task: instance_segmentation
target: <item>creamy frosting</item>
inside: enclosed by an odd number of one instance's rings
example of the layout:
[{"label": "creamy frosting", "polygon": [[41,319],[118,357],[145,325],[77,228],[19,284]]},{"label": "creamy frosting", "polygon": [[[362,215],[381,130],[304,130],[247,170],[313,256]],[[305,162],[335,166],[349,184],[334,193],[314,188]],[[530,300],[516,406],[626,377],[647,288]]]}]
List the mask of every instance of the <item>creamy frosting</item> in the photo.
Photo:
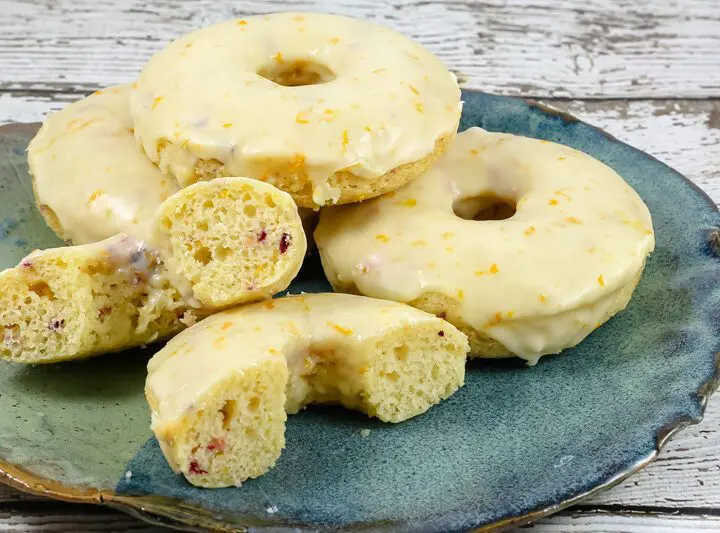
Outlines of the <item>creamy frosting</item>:
[{"label": "creamy frosting", "polygon": [[[311,373],[316,362],[312,353],[334,351],[348,368],[358,367],[372,350],[372,341],[400,328],[436,323],[438,327],[452,327],[434,316],[402,304],[357,296],[331,294],[308,294],[282,298],[236,308],[207,318],[175,337],[149,361],[146,389],[157,402],[153,414],[153,431],[161,431],[160,424],[170,424],[180,418],[189,409],[203,409],[206,393],[231,375],[273,358],[286,358],[290,373],[286,410],[291,413],[298,411],[306,403],[308,391],[303,385],[302,375]],[[348,381],[335,384],[349,397],[360,382],[348,371]],[[162,422],[157,418],[162,413]]]},{"label": "creamy frosting", "polygon": [[174,179],[165,176],[144,156],[135,143],[132,121],[129,110],[129,86],[124,85],[102,90],[49,116],[29,146],[28,159],[38,202],[52,209],[63,229],[62,237],[76,244],[95,242],[123,232],[144,240],[150,238],[152,220],[155,210],[161,202],[179,189]]},{"label": "creamy frosting", "polygon": [[[368,180],[382,175],[402,164],[417,161],[433,152],[437,140],[455,132],[461,110],[460,93],[455,77],[433,54],[406,37],[380,25],[339,16],[314,13],[280,13],[225,22],[185,35],[151,58],[138,79],[131,102],[137,137],[149,157],[185,185],[195,180],[195,164],[200,160],[216,160],[224,164],[224,174],[261,178],[271,161],[303,169],[314,183],[313,200],[319,205],[337,200],[339,192],[326,183],[334,173],[343,169]],[[269,80],[285,78],[284,83],[298,83],[301,77],[320,83],[302,86],[284,86]]]},{"label": "creamy frosting", "polygon": [[[324,209],[315,236],[328,277],[342,288],[354,287],[363,295],[408,302],[427,292],[437,292],[459,302],[462,319],[473,328],[531,362],[542,356],[575,345],[627,302],[620,295],[638,276],[655,244],[650,212],[635,191],[613,170],[588,155],[558,144],[473,128],[461,134],[439,162],[417,180],[396,191],[364,203]],[[484,197],[499,197],[516,206],[516,214],[505,220],[466,220],[455,214],[472,215]]]}]

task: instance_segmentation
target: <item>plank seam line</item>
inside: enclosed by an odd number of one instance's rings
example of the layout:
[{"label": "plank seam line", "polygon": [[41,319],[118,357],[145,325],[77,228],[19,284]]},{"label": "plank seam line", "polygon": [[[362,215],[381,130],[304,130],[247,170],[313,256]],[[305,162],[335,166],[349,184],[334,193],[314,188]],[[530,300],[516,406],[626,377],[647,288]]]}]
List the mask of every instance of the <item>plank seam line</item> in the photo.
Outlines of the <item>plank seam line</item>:
[{"label": "plank seam line", "polygon": [[[564,96],[551,96],[532,93],[508,96],[534,100],[564,102],[584,101],[589,102],[609,102],[613,101],[624,102],[668,102],[679,101],[714,102],[720,101],[720,95],[698,96],[600,96],[578,96],[574,97]],[[83,97],[105,87],[99,86],[80,88],[49,88],[45,89],[35,88],[6,88],[0,81],[0,95],[6,94],[19,97],[25,96],[30,97],[77,96]],[[477,90],[471,88],[467,90]]]}]

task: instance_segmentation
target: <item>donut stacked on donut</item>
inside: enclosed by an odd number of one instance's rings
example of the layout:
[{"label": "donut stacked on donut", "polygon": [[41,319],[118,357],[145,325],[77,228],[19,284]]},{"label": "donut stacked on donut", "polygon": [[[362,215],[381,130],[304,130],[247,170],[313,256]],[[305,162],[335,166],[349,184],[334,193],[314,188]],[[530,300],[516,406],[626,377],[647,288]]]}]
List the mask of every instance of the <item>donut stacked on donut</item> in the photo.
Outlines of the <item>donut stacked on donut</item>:
[{"label": "donut stacked on donut", "polygon": [[299,207],[316,208],[323,205],[352,203],[396,189],[424,172],[455,135],[461,110],[460,92],[454,75],[432,54],[409,38],[379,25],[335,15],[303,13],[282,13],[225,22],[188,34],[153,56],[140,74],[130,99],[136,136],[147,156],[182,185],[219,176],[240,175],[267,181],[292,195]]},{"label": "donut stacked on donut", "polygon": [[358,205],[324,209],[315,236],[326,274],[335,289],[404,302],[446,318],[469,336],[473,355],[484,357],[519,356],[534,364],[539,357],[574,346],[626,305],[642,273],[646,258],[655,245],[649,210],[631,187],[609,167],[577,150],[549,142],[471,128],[460,135],[445,155],[424,176],[395,192]]}]

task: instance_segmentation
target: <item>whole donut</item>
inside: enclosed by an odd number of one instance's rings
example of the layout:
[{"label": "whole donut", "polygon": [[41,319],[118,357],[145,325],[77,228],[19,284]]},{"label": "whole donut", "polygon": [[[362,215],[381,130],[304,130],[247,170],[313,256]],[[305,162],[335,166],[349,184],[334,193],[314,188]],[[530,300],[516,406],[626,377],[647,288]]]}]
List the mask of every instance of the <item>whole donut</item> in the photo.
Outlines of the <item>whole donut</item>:
[{"label": "whole donut", "polygon": [[455,134],[461,110],[460,93],[455,76],[430,52],[401,34],[378,25],[341,16],[315,13],[282,13],[230,21],[204,28],[178,39],[150,59],[138,79],[130,101],[136,136],[148,156],[165,172],[176,177],[181,186],[223,175],[241,175],[267,181],[291,194],[299,206],[315,208],[325,204],[355,202],[396,189],[424,171]]},{"label": "whole donut", "polygon": [[472,352],[479,357],[501,357],[515,354],[534,364],[540,356],[574,346],[627,304],[643,270],[646,258],[655,246],[650,212],[635,191],[613,170],[588,155],[559,144],[473,128],[459,135],[445,155],[423,176],[399,190],[361,204],[331,208],[322,211],[315,237],[327,276],[336,290],[404,302],[446,318],[469,336]]},{"label": "whole donut", "polygon": [[130,85],[122,85],[101,90],[49,116],[28,147],[28,162],[32,176],[37,205],[51,229],[64,240],[77,244],[97,242],[122,232],[144,240],[150,236],[154,213],[158,206],[178,189],[177,182],[161,173],[144,155],[135,144],[129,106]]}]

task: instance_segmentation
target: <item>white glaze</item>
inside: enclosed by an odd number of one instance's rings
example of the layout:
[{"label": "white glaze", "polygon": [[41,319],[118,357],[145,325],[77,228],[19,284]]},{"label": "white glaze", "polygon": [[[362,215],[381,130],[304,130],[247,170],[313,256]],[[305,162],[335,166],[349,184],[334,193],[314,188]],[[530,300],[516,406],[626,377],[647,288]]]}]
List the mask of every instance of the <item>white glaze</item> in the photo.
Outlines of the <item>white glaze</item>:
[{"label": "white glaze", "polygon": [[134,140],[132,120],[129,111],[129,86],[123,85],[102,90],[49,116],[28,148],[28,162],[33,176],[38,203],[49,206],[53,210],[64,230],[62,237],[70,240],[75,244],[84,244],[106,239],[118,233],[126,233],[145,241],[151,236],[151,223],[155,210],[161,202],[179,189],[174,180],[163,175],[139,150]]},{"label": "white glaze", "polygon": [[[557,144],[473,128],[461,134],[437,164],[417,180],[395,192],[360,204],[324,209],[315,236],[328,277],[343,286],[354,284],[362,295],[408,302],[427,292],[437,292],[459,302],[463,321],[530,362],[578,343],[617,309],[617,293],[637,276],[655,243],[649,211],[635,191],[609,167],[578,151]],[[489,194],[517,201],[517,211],[511,219],[496,221],[463,220],[453,213],[453,204],[460,199]]]},{"label": "white glaze", "polygon": [[[286,297],[240,307],[208,317],[174,338],[149,361],[146,388],[158,401],[153,414],[153,431],[161,432],[163,426],[178,420],[189,409],[202,409],[208,392],[231,375],[273,358],[286,358],[291,377],[286,407],[289,414],[298,411],[307,399],[307,391],[298,377],[311,371],[314,364],[313,352],[334,351],[342,358],[342,364],[349,369],[359,366],[372,352],[372,341],[398,329],[430,324],[446,329],[452,326],[434,316],[402,304],[357,296],[327,293]],[[349,395],[360,381],[351,379],[336,385]]]},{"label": "white glaze", "polygon": [[[194,163],[215,158],[224,164],[226,174],[261,178],[269,160],[303,168],[314,184],[313,200],[320,205],[337,200],[339,191],[328,186],[327,180],[335,171],[346,170],[357,176],[370,179],[380,176],[402,164],[417,161],[433,152],[437,139],[455,132],[461,109],[460,92],[455,78],[438,59],[420,45],[383,26],[339,16],[314,13],[280,13],[225,22],[185,35],[151,58],[140,75],[131,99],[136,135],[149,157],[185,185],[195,179]],[[263,68],[281,69],[296,64],[320,63],[330,69],[337,77],[326,83],[296,87],[281,86],[257,74]],[[158,145],[168,143],[161,159]]]}]

